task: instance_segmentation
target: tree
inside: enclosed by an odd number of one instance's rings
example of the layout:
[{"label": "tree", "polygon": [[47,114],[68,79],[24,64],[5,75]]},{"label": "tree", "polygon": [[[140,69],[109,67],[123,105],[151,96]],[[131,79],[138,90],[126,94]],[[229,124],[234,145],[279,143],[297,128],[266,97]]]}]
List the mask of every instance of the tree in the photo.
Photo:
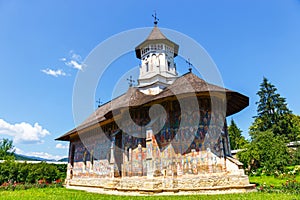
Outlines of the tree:
[{"label": "tree", "polygon": [[299,125],[300,125],[299,121],[295,115],[294,116],[287,106],[286,99],[282,97],[277,93],[277,89],[274,85],[269,82],[267,78],[263,77],[263,81],[260,85],[260,89],[257,93],[260,101],[256,102],[257,106],[257,116],[254,116],[255,120],[250,129],[250,133],[251,137],[255,137],[254,133],[259,132],[263,132],[268,130],[272,130],[275,135],[283,136],[286,142],[296,140],[296,139],[300,132]]},{"label": "tree", "polygon": [[264,77],[263,81],[260,85],[260,89],[257,93],[258,97],[260,98],[258,102],[255,103],[259,106],[257,106],[257,116],[255,116],[255,119],[260,118],[265,123],[261,123],[259,127],[259,131],[265,131],[273,127],[274,123],[275,125],[279,119],[279,117],[285,114],[289,114],[292,112],[287,108],[287,104],[285,98],[281,97],[277,92],[277,88],[272,84],[268,81],[268,79]]},{"label": "tree", "polygon": [[283,171],[285,165],[287,165],[290,158],[288,148],[283,140],[281,136],[274,135],[272,131],[269,130],[264,132],[255,132],[256,137],[248,144],[245,146],[245,150],[237,153],[237,155],[240,161],[243,162],[245,167],[251,170],[256,170],[261,167],[267,174],[271,174],[276,171]]},{"label": "tree", "polygon": [[3,138],[5,139],[0,140],[0,160],[4,160],[13,156],[14,151],[13,148],[14,148],[12,140],[7,139]]},{"label": "tree", "polygon": [[281,135],[285,137],[286,142],[295,141],[299,140],[300,132],[300,120],[299,116],[292,114],[285,114],[279,118],[276,124],[276,125],[273,126],[273,130],[274,134],[279,135]]},{"label": "tree", "polygon": [[291,153],[293,153],[292,156],[292,164],[295,165],[300,165],[300,147],[299,146]]},{"label": "tree", "polygon": [[230,146],[232,150],[237,149],[242,149],[244,145],[248,143],[247,141],[241,133],[243,132],[237,127],[237,126],[233,119],[232,118],[230,126],[228,128],[228,132],[230,140]]}]

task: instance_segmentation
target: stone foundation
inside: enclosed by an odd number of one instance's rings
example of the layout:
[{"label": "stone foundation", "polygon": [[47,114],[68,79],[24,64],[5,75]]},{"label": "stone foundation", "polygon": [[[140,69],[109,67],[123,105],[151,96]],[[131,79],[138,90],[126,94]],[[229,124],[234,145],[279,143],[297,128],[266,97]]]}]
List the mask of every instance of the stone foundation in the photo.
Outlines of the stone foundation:
[{"label": "stone foundation", "polygon": [[[123,177],[117,178],[112,176],[110,177],[94,177],[89,175],[87,176],[74,176],[66,180],[67,187],[71,187],[76,186],[75,189],[80,187],[89,188],[96,188],[101,189],[103,194],[105,191],[116,192],[119,194],[123,194],[123,193],[136,195],[141,193],[146,194],[180,193],[189,194],[208,194],[221,193],[240,192],[255,191],[255,185],[249,183],[248,176],[244,174],[244,171],[240,162],[233,158],[228,157],[226,160],[226,171],[220,172],[197,174],[187,174],[179,176],[165,173],[165,176],[141,176]],[[162,171],[160,174],[164,174]]]},{"label": "stone foundation", "polygon": [[170,177],[164,178],[165,177],[160,177],[149,179],[145,177],[116,178],[112,179],[106,178],[101,179],[87,178],[75,178],[68,181],[67,185],[72,186],[81,186],[101,188],[105,190],[112,190],[125,192],[154,193],[171,192],[175,193],[182,192],[213,193],[217,191],[228,191],[232,190],[238,192],[255,191],[255,184],[249,184],[248,176],[244,175],[239,175],[224,173],[215,173],[213,174],[202,175],[196,176],[174,177]]}]

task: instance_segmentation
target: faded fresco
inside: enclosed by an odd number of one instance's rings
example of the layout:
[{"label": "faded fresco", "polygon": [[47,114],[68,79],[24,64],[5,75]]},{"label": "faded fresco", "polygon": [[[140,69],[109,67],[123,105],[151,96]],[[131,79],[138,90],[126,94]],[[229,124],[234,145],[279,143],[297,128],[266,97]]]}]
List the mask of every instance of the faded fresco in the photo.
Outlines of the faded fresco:
[{"label": "faded fresco", "polygon": [[[70,149],[74,148],[76,150],[70,152],[70,156],[72,171],[72,176],[81,177],[99,177],[103,178],[116,177],[147,176],[153,177],[162,176],[176,176],[193,175],[225,171],[225,154],[229,155],[229,146],[226,121],[223,115],[218,115],[218,109],[222,109],[222,103],[220,99],[215,101],[216,108],[214,113],[211,113],[210,99],[198,99],[199,107],[197,111],[188,108],[181,112],[178,101],[168,102],[161,105],[166,109],[167,116],[157,116],[154,122],[149,125],[149,117],[147,116],[148,108],[143,108],[137,109],[131,112],[131,116],[135,124],[126,119],[122,120],[123,126],[127,127],[126,131],[120,130],[116,124],[109,124],[101,129],[105,131],[105,135],[96,129],[92,130],[84,137],[84,141],[77,140],[71,141]],[[196,124],[195,119],[199,119]]]}]

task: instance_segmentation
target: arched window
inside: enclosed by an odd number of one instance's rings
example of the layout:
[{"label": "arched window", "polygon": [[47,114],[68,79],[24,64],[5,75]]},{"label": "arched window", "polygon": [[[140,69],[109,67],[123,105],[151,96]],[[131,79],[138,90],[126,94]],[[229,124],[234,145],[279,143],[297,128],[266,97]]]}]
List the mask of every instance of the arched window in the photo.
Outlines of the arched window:
[{"label": "arched window", "polygon": [[145,64],[146,68],[146,72],[150,71],[149,70],[149,63],[147,61]]}]

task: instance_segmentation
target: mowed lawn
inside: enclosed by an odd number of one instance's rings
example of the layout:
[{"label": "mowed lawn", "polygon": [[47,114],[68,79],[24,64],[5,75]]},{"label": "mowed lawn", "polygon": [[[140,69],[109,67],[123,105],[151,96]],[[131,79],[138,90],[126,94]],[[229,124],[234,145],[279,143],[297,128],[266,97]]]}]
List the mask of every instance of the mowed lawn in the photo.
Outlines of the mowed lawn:
[{"label": "mowed lawn", "polygon": [[[290,200],[288,199],[295,200],[300,199],[300,195],[295,195],[280,193],[253,192],[249,193],[232,194],[214,195],[191,195],[179,196],[175,195],[169,196],[159,196],[155,195],[151,196],[126,196],[106,195],[94,193],[90,193],[83,191],[74,190],[63,188],[33,188],[27,190],[5,191],[0,191],[0,199],[11,199],[15,200],[32,199],[47,199],[52,200],[56,199],[60,200],[69,199],[80,199],[84,200],[89,199],[113,199],[111,200],[148,199],[152,200],[161,199],[174,199],[187,200],[198,199],[209,200],[213,199],[228,200],[237,199],[241,200],[246,199],[253,200],[251,199],[274,200]],[[262,185],[265,183],[269,185],[279,186],[285,183],[287,179],[279,179],[272,176],[262,176],[260,177],[250,177],[250,182]],[[300,181],[300,177],[299,174],[296,178],[297,181]]]},{"label": "mowed lawn", "polygon": [[145,199],[149,200],[164,199],[178,199],[182,200],[186,199],[190,200],[191,199],[201,199],[206,200],[217,199],[224,200],[241,199],[239,200],[246,199],[261,199],[265,200],[269,199],[274,200],[279,199],[277,200],[294,199],[300,199],[300,196],[294,195],[283,194],[279,194],[273,193],[273,194],[257,192],[238,194],[213,195],[198,195],[178,196],[172,195],[174,196],[123,196],[107,195],[92,193],[81,191],[73,190],[62,188],[47,188],[43,189],[33,189],[13,191],[0,191],[0,199],[11,199],[15,200],[32,199],[47,199],[51,200],[58,199],[56,200],[73,199],[80,199],[84,200],[91,199],[110,199],[115,200],[138,199]]},{"label": "mowed lawn", "polygon": [[[255,183],[257,185],[262,185],[264,184],[276,186],[281,186],[286,183],[287,180],[291,180],[291,177],[290,179],[286,178],[281,178],[283,179],[276,178],[273,176],[250,176],[249,179],[251,183]],[[300,182],[300,175],[298,175],[293,179],[295,180],[299,182]]]}]

